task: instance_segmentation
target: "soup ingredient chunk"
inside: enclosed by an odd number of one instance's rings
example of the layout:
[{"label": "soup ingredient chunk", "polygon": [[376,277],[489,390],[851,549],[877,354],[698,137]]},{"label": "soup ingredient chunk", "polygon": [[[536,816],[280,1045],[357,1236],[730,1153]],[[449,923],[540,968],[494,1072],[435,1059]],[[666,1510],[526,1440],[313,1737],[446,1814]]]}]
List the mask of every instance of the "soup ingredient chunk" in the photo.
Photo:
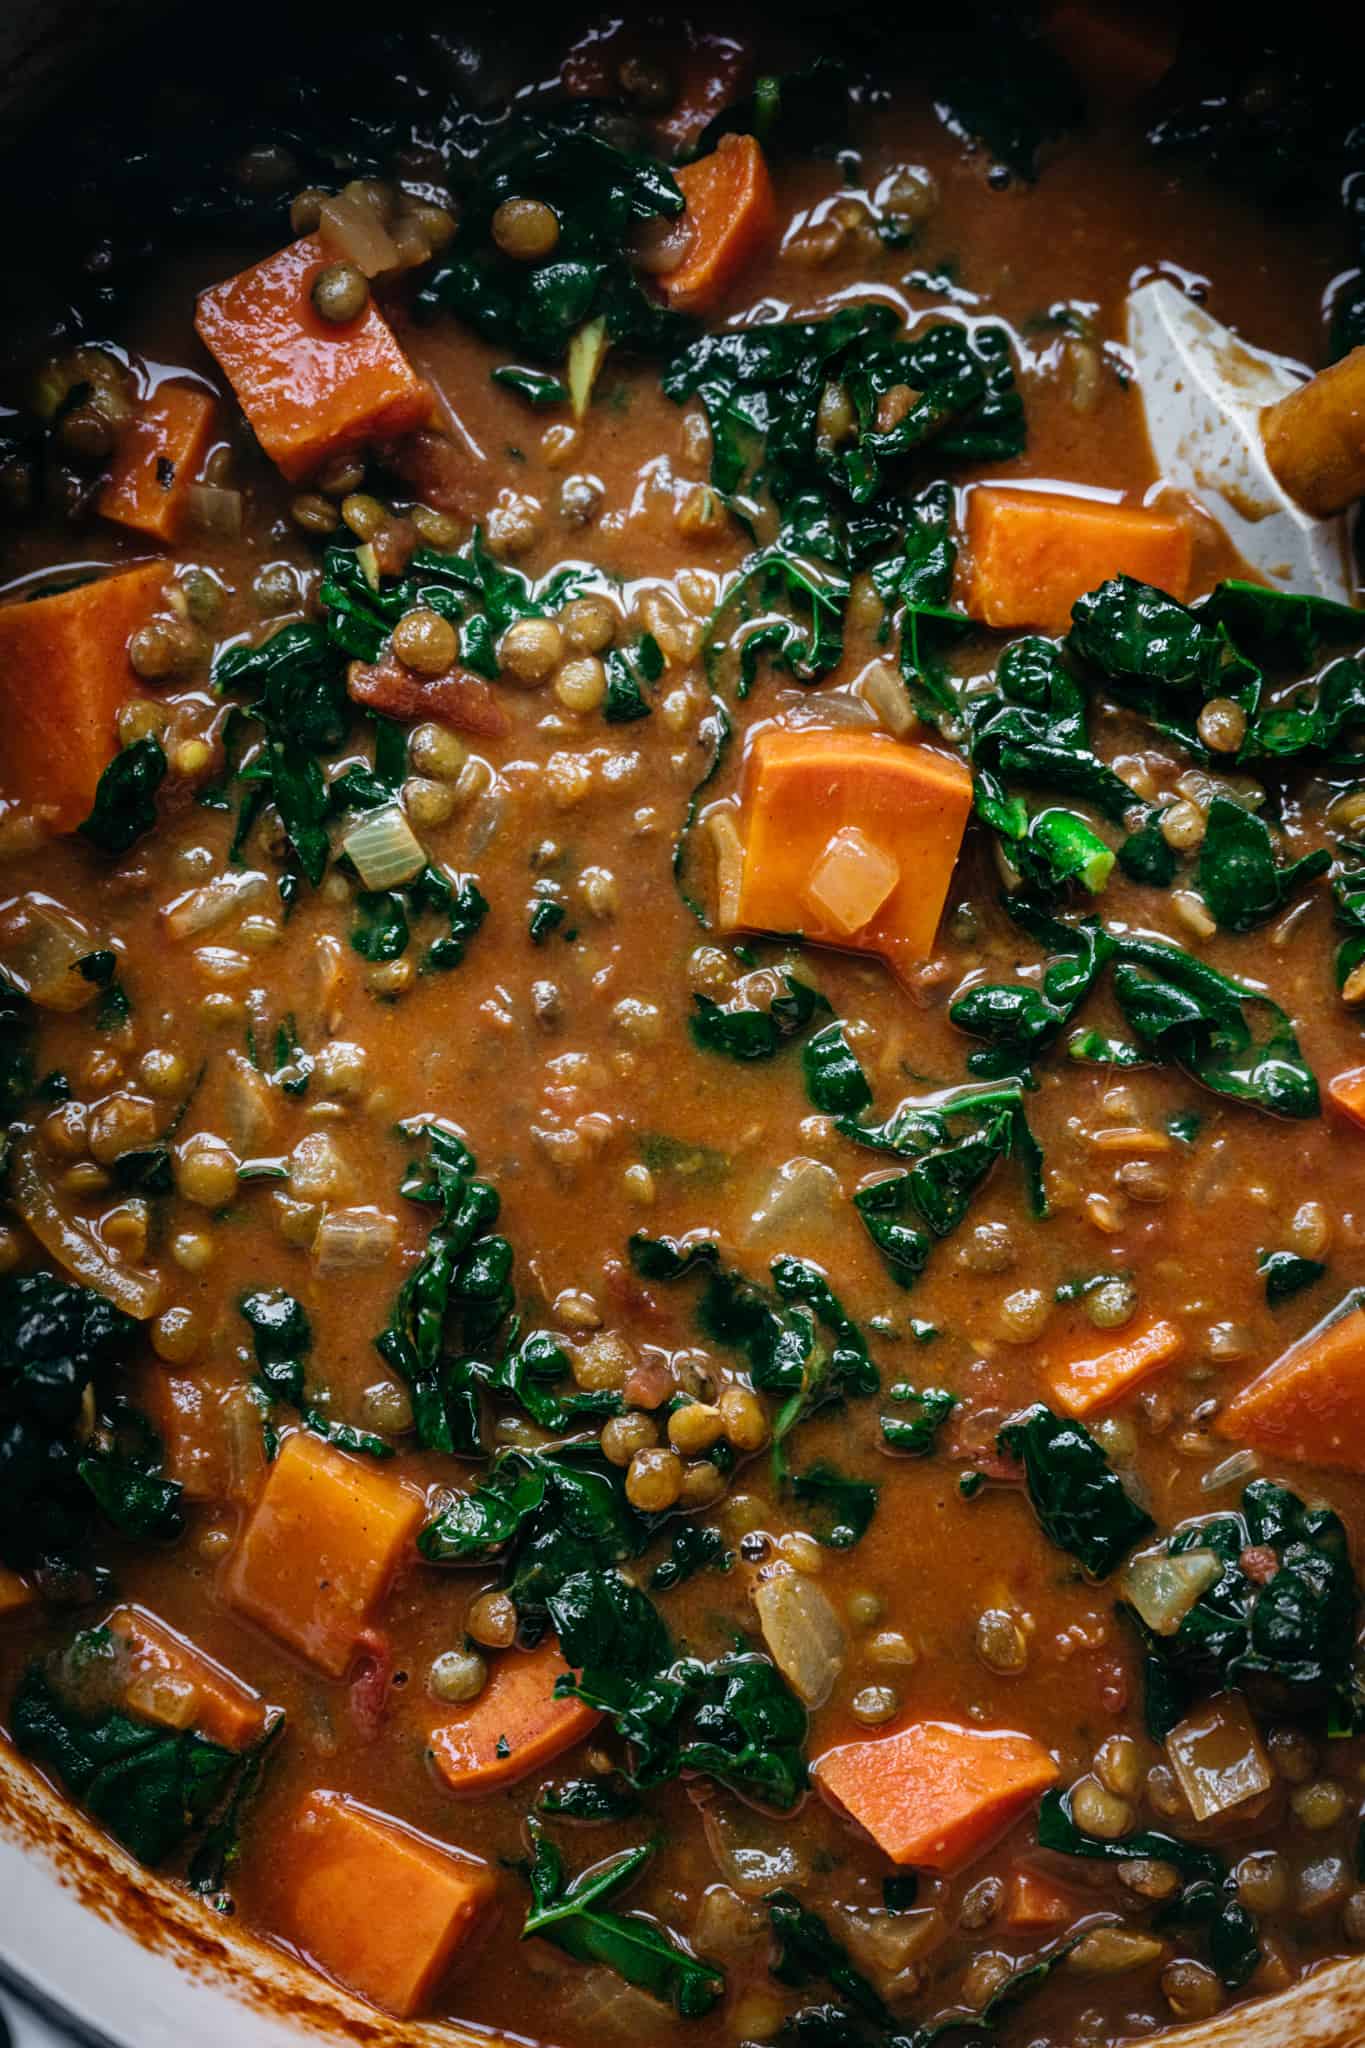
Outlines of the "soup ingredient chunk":
[{"label": "soup ingredient chunk", "polygon": [[36,1603],[38,1596],[35,1590],[21,1575],[5,1566],[0,1566],[0,1620],[25,1611]]},{"label": "soup ingredient chunk", "polygon": [[204,392],[185,384],[163,383],[143,401],[120,435],[109,478],[99,498],[99,510],[104,517],[168,544],[178,539],[189,509],[190,493],[208,450],[215,414],[214,401]]},{"label": "soup ingredient chunk", "polygon": [[1166,1753],[1196,1820],[1204,1823],[1269,1792],[1273,1779],[1269,1761],[1246,1702],[1239,1693],[1228,1692],[1207,1701],[1173,1728],[1166,1738]]},{"label": "soup ingredient chunk", "polygon": [[893,1734],[843,1745],[826,1753],[814,1765],[815,1780],[827,1799],[861,1825],[894,1862],[940,1871],[954,1871],[990,1845],[1060,1773],[1050,1754],[1028,1735],[1010,1731],[977,1729],[944,1722],[915,1722]]},{"label": "soup ingredient chunk", "polygon": [[743,854],[736,923],[759,930],[800,931],[807,940],[879,954],[901,972],[927,956],[931,950],[971,803],[971,776],[960,763],[927,747],[906,744],[874,731],[769,729],[757,735],[748,758],[742,808]]},{"label": "soup ingredient chunk", "polygon": [[403,2019],[422,2009],[495,1896],[496,1880],[485,1864],[444,1849],[335,1792],[315,1791],[304,1800],[284,1849],[291,1886],[288,1916],[293,1936],[323,1970],[384,2009]]},{"label": "soup ingredient chunk", "polygon": [[1239,1443],[1300,1462],[1365,1473],[1365,1307],[1349,1296],[1343,1313],[1340,1309],[1300,1340],[1230,1401],[1217,1420],[1218,1433]]},{"label": "soup ingredient chunk", "polygon": [[161,1439],[164,1472],[193,1501],[247,1501],[255,1494],[265,1465],[260,1413],[241,1384],[212,1369],[183,1374],[170,1371],[159,1360],[138,1375],[137,1401]]},{"label": "soup ingredient chunk", "polygon": [[1319,373],[1310,382],[1267,409],[1261,424],[1267,458],[1279,482],[1295,501],[1318,518],[1327,518],[1344,510],[1365,493],[1365,345]]},{"label": "soup ingredient chunk", "polygon": [[337,323],[319,316],[311,290],[327,259],[321,243],[310,235],[200,295],[195,328],[224,371],[263,448],[290,481],[301,481],[334,457],[374,439],[396,437],[423,424],[431,412],[431,391],[416,375],[382,314],[370,300],[353,320]]},{"label": "soup ingredient chunk", "polygon": [[125,1649],[129,1675],[125,1698],[129,1710],[171,1728],[196,1727],[207,1739],[231,1750],[245,1750],[263,1733],[267,1711],[258,1694],[161,1621],[141,1608],[126,1606],[111,1614],[105,1626]]},{"label": "soup ingredient chunk", "polygon": [[74,588],[0,608],[0,720],[5,738],[0,754],[0,794],[44,813],[58,832],[73,830],[91,810],[101,774],[118,752],[116,713],[138,687],[127,653],[128,639],[156,609],[166,572],[163,563],[145,563]]},{"label": "soup ingredient chunk", "polygon": [[342,1676],[411,1541],[423,1513],[420,1497],[395,1481],[301,1431],[286,1439],[226,1572],[224,1591],[229,1602],[331,1676]]},{"label": "soup ingredient chunk", "polygon": [[1052,1362],[1046,1374],[1057,1406],[1074,1418],[1113,1404],[1151,1374],[1176,1360],[1184,1349],[1183,1334],[1177,1326],[1167,1320],[1152,1320],[1143,1328],[1126,1336],[1119,1342],[1096,1354],[1092,1342],[1084,1345],[1084,1353]]},{"label": "soup ingredient chunk", "polygon": [[523,1778],[586,1738],[601,1716],[578,1699],[555,1697],[555,1683],[569,1669],[555,1639],[547,1638],[531,1652],[507,1652],[496,1663],[486,1686],[476,1700],[432,1730],[431,1752],[437,1768],[451,1790],[464,1795],[479,1795]]},{"label": "soup ingredient chunk", "polygon": [[724,135],[715,152],[677,170],[674,175],[685,200],[684,224],[690,237],[680,264],[660,280],[669,303],[677,310],[693,312],[712,309],[741,278],[746,267],[757,260],[778,231],[777,203],[762,150],[753,136]]},{"label": "soup ingredient chunk", "polygon": [[964,581],[964,602],[969,615],[994,628],[1034,628],[1058,634],[1067,630],[1075,600],[1113,577],[1124,573],[1183,600],[1190,587],[1193,536],[1179,518],[1143,507],[1098,502],[1057,494],[979,486],[969,493],[967,516],[968,561]]}]

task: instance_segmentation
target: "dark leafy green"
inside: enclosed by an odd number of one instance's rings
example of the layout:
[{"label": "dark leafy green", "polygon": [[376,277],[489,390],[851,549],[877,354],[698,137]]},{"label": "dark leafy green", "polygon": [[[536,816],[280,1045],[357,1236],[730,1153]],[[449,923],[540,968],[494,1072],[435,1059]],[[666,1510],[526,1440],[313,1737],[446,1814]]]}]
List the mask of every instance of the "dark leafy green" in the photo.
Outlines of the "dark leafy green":
[{"label": "dark leafy green", "polygon": [[701,1048],[743,1062],[771,1059],[781,1047],[807,1030],[816,1016],[831,1011],[826,997],[787,971],[782,976],[785,993],[774,996],[767,1008],[722,1005],[698,992],[693,997],[696,1013],[689,1021],[693,1041]]},{"label": "dark leafy green", "polygon": [[872,1105],[872,1091],[860,1064],[848,1046],[843,1021],[836,1021],[815,1033],[803,1046],[802,1061],[807,1093],[813,1106],[823,1114],[855,1116]]},{"label": "dark leafy green", "polygon": [[603,714],[608,723],[628,723],[650,715],[648,689],[660,679],[665,666],[662,651],[653,635],[645,632],[634,650],[615,648],[607,653],[604,661],[607,686]]},{"label": "dark leafy green", "polygon": [[1277,1306],[1313,1285],[1328,1271],[1326,1264],[1286,1250],[1273,1251],[1263,1250],[1258,1256],[1257,1269],[1264,1281],[1266,1300],[1271,1307]]},{"label": "dark leafy green", "polygon": [[271,1289],[249,1292],[239,1301],[239,1310],[251,1329],[257,1369],[253,1386],[264,1415],[267,1453],[273,1459],[278,1447],[278,1435],[271,1419],[273,1409],[280,1404],[299,1413],[309,1431],[344,1449],[383,1459],[393,1456],[393,1446],[380,1436],[330,1419],[307,1391],[307,1359],[313,1343],[310,1319],[299,1301],[282,1290]]},{"label": "dark leafy green", "polygon": [[812,1532],[823,1546],[841,1550],[851,1548],[865,1534],[877,1510],[880,1491],[879,1485],[849,1476],[824,1459],[791,1478],[791,1492],[798,1503],[807,1510]]},{"label": "dark leafy green", "polygon": [[1077,1559],[1090,1578],[1105,1578],[1154,1526],[1151,1517],[1130,1497],[1099,1444],[1077,1420],[1062,1418],[1038,1403],[1002,1428],[997,1437],[998,1449],[1021,1462],[1030,1501],[1048,1539]]},{"label": "dark leafy green", "polygon": [[671,1590],[702,1570],[729,1571],[733,1567],[734,1553],[727,1548],[722,1532],[716,1526],[687,1521],[674,1532],[668,1554],[653,1568],[649,1582],[651,1591],[660,1592]]},{"label": "dark leafy green", "polygon": [[82,836],[99,851],[111,856],[120,856],[156,824],[155,796],[167,772],[166,755],[156,734],[149,733],[121,749],[100,776],[91,813],[79,827]]},{"label": "dark leafy green", "polygon": [[938,1434],[959,1403],[959,1397],[945,1389],[933,1387],[918,1389],[904,1381],[892,1385],[887,1398],[911,1412],[904,1415],[882,1415],[879,1420],[883,1439],[892,1448],[920,1456],[928,1455],[936,1449]]},{"label": "dark leafy green", "polygon": [[1299,886],[1323,874],[1331,865],[1331,855],[1326,848],[1317,849],[1282,867],[1276,862],[1271,835],[1264,821],[1241,805],[1216,795],[1209,806],[1198,870],[1198,886],[1212,915],[1222,929],[1246,932],[1280,910]]}]

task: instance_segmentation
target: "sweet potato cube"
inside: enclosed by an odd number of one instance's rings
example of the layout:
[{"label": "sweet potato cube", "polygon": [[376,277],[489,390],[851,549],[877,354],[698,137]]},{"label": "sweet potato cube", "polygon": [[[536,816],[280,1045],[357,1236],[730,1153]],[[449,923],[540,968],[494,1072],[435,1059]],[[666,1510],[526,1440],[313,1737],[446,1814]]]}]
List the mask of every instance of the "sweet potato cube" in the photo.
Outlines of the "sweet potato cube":
[{"label": "sweet potato cube", "polygon": [[105,517],[169,544],[178,538],[187,517],[190,491],[198,476],[209,445],[215,410],[214,401],[207,393],[188,385],[163,381],[142,403],[120,437],[108,482],[100,495],[99,511]]},{"label": "sweet potato cube", "polygon": [[305,1953],[326,1973],[392,2015],[407,2019],[428,2004],[454,1957],[494,1900],[497,1880],[485,1864],[438,1845],[334,1792],[309,1793],[282,1848],[289,1867],[288,1929]]},{"label": "sweet potato cube", "polygon": [[1331,1107],[1350,1122],[1365,1128],[1365,1067],[1344,1071],[1331,1079],[1327,1088],[1327,1095]]},{"label": "sweet potato cube", "polygon": [[850,1743],[826,1752],[813,1767],[816,1784],[827,1799],[861,1825],[893,1862],[941,1871],[953,1871],[990,1845],[1060,1773],[1050,1754],[1030,1737],[1011,1731],[992,1731],[932,1721],[911,1724],[894,1734]]},{"label": "sweet potato cube", "polygon": [[319,238],[309,235],[200,295],[196,315],[196,330],[223,370],[263,448],[290,482],[305,479],[332,457],[374,439],[398,436],[421,425],[432,413],[431,389],[417,376],[373,300],[350,323],[332,324],[319,317],[310,297],[314,280],[330,259]]},{"label": "sweet potato cube", "polygon": [[1049,1877],[1021,1865],[1013,1871],[1007,1881],[1005,1896],[1005,1920],[1012,1929],[1034,1931],[1069,1925],[1076,1916],[1078,1908],[1076,1896],[1066,1891]]},{"label": "sweet potato cube", "polygon": [[588,1736],[602,1717],[577,1699],[555,1697],[555,1683],[568,1669],[556,1639],[546,1637],[532,1652],[505,1652],[494,1665],[487,1685],[475,1700],[433,1728],[430,1738],[431,1757],[450,1789],[462,1795],[478,1795],[524,1778]]},{"label": "sweet potato cube", "polygon": [[1026,490],[981,485],[969,492],[967,516],[968,559],[964,574],[963,600],[969,615],[996,629],[1034,628],[1053,634],[1067,631],[1076,599],[1109,579],[1124,573],[1182,600],[1188,594],[1192,564],[1192,534],[1181,519],[1151,509]]},{"label": "sweet potato cube", "polygon": [[1055,1405],[1076,1418],[1116,1402],[1151,1374],[1179,1358],[1184,1348],[1183,1334],[1177,1326],[1165,1320],[1151,1320],[1134,1332],[1096,1350],[1093,1337],[1074,1355],[1053,1360],[1046,1371],[1047,1380]]},{"label": "sweet potato cube", "polygon": [[153,1364],[139,1374],[136,1400],[161,1437],[165,1476],[181,1485],[188,1500],[246,1502],[253,1498],[266,1470],[259,1411],[242,1383],[202,1372],[190,1377]]},{"label": "sweet potato cube", "polygon": [[971,803],[971,777],[960,761],[925,746],[908,745],[877,731],[773,728],[758,733],[747,759],[740,826],[744,843],[736,923],[759,930],[800,933],[810,941],[877,953],[902,972],[930,953]]},{"label": "sweet potato cube", "polygon": [[116,719],[121,705],[140,688],[127,656],[127,640],[156,610],[167,572],[163,563],[144,563],[49,596],[0,607],[0,794],[38,812],[56,832],[72,831],[90,813],[100,776],[118,750]]},{"label": "sweet potato cube", "polygon": [[685,201],[684,223],[689,240],[679,265],[659,279],[660,288],[674,309],[698,313],[715,307],[776,238],[779,222],[776,198],[762,149],[752,135],[723,136],[715,152],[678,168],[674,174]]},{"label": "sweet potato cube", "polygon": [[332,1677],[345,1673],[362,1632],[370,1625],[423,1515],[422,1498],[386,1473],[333,1448],[304,1430],[287,1437],[224,1574],[227,1601]]},{"label": "sweet potato cube", "polygon": [[176,1728],[192,1727],[211,1741],[237,1751],[253,1745],[265,1728],[266,1708],[259,1695],[196,1646],[146,1610],[136,1606],[124,1606],[109,1616],[106,1627],[126,1645],[130,1675],[125,1697],[129,1710],[157,1723]]},{"label": "sweet potato cube", "polygon": [[1239,1443],[1296,1462],[1365,1473],[1365,1307],[1353,1306],[1310,1331],[1226,1404],[1214,1423],[1219,1433]]},{"label": "sweet potato cube", "polygon": [[27,1610],[36,1603],[37,1595],[33,1587],[20,1575],[6,1567],[0,1566],[0,1619]]}]

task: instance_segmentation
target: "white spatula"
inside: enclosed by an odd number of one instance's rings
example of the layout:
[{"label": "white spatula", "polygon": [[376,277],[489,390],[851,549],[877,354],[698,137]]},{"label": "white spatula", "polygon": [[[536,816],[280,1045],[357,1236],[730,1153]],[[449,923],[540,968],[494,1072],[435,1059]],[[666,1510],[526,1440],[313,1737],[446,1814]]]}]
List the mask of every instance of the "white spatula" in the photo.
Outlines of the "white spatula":
[{"label": "white spatula", "polygon": [[1197,498],[1225,530],[1242,557],[1274,587],[1351,603],[1358,597],[1350,550],[1350,520],[1342,515],[1365,491],[1365,347],[1307,382],[1300,367],[1241,340],[1164,278],[1134,290],[1127,301],[1127,328],[1157,469],[1165,480]]}]

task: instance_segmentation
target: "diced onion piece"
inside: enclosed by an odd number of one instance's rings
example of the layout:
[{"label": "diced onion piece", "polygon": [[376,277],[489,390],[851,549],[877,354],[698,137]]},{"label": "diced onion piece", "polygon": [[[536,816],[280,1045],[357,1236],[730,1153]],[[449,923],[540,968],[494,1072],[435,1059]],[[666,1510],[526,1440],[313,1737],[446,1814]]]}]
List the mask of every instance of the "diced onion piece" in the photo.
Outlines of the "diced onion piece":
[{"label": "diced onion piece", "polygon": [[226,870],[201,887],[185,894],[163,908],[162,913],[169,936],[177,940],[194,937],[222,926],[264,899],[270,891],[266,875],[261,870]]},{"label": "diced onion piece", "polygon": [[731,929],[737,925],[741,892],[744,851],[734,813],[727,808],[714,810],[707,818],[706,827],[714,852],[716,872],[716,921],[721,928]]},{"label": "diced onion piece", "polygon": [[62,1212],[30,1149],[20,1148],[14,1153],[10,1175],[9,1194],[14,1208],[48,1254],[75,1279],[105,1295],[113,1304],[138,1320],[146,1320],[158,1310],[162,1284],[157,1274],[118,1264],[89,1227]]},{"label": "diced onion piece", "polygon": [[1270,1765],[1243,1695],[1230,1691],[1208,1701],[1173,1729],[1165,1742],[1168,1759],[1197,1821],[1208,1821],[1270,1790],[1273,1781]]},{"label": "diced onion piece", "polygon": [[257,1155],[265,1151],[275,1131],[278,1098],[270,1082],[241,1053],[228,1052],[228,1072],[224,1090],[224,1102],[228,1131],[234,1150],[242,1157]]},{"label": "diced onion piece", "polygon": [[778,1886],[800,1886],[810,1877],[809,1857],[787,1822],[772,1818],[743,1804],[720,1796],[709,1799],[702,1808],[707,1842],[722,1878],[744,1898],[761,1898]]},{"label": "diced onion piece", "polygon": [[413,832],[400,805],[395,803],[380,807],[365,814],[346,833],[342,842],[343,849],[354,865],[366,890],[387,890],[413,880],[427,864],[425,851]]},{"label": "diced onion piece", "polygon": [[825,922],[847,936],[865,929],[890,896],[900,880],[900,864],[856,825],[845,826],[833,835],[809,875],[803,893],[806,901]]},{"label": "diced onion piece", "polygon": [[396,220],[393,225],[391,238],[396,252],[399,267],[405,269],[416,267],[429,260],[433,250],[414,216],[406,215]]},{"label": "diced onion piece", "polygon": [[1204,1473],[1199,1482],[1201,1491],[1209,1493],[1244,1484],[1258,1473],[1261,1467],[1261,1459],[1256,1451],[1245,1448],[1234,1452]]},{"label": "diced onion piece", "polygon": [[870,662],[860,674],[854,686],[856,692],[873,712],[879,724],[896,738],[905,738],[917,728],[919,722],[903,680],[889,663],[878,659]]},{"label": "diced onion piece", "polygon": [[197,482],[189,488],[187,495],[189,522],[197,531],[229,539],[239,538],[242,532],[244,513],[243,495],[239,490]]},{"label": "diced onion piece", "polygon": [[90,929],[52,900],[30,895],[15,910],[3,960],[9,975],[38,1007],[67,1013],[83,1007],[99,993],[99,986],[80,971],[79,963],[98,948]]},{"label": "diced onion piece", "polygon": [[321,1273],[339,1272],[383,1266],[395,1252],[397,1241],[397,1223],[393,1216],[372,1208],[331,1209],[322,1217],[311,1251]]},{"label": "diced onion piece", "polygon": [[168,1671],[148,1670],[133,1679],[127,1690],[124,1703],[130,1712],[165,1727],[182,1730],[193,1725],[200,1707],[199,1691],[189,1680]]},{"label": "diced onion piece", "polygon": [[597,318],[585,324],[571,338],[567,352],[566,377],[574,417],[578,420],[584,419],[590,402],[593,388],[609,346],[605,318]]},{"label": "diced onion piece", "polygon": [[399,261],[399,251],[373,208],[349,187],[322,203],[318,231],[328,253],[351,263],[369,279],[395,268]]},{"label": "diced onion piece", "polygon": [[829,1697],[847,1656],[845,1633],[832,1603],[808,1575],[787,1571],[761,1584],[755,1595],[755,1605],[765,1642],[777,1666],[802,1701],[811,1708],[821,1705]]},{"label": "diced onion piece", "polygon": [[1225,1568],[1222,1560],[1211,1549],[1194,1549],[1172,1556],[1155,1551],[1133,1558],[1125,1572],[1122,1590],[1125,1597],[1154,1634],[1172,1636],[1204,1593],[1217,1583]]},{"label": "diced onion piece", "polygon": [[762,1198],[751,1214],[745,1237],[747,1244],[770,1233],[785,1231],[801,1225],[828,1221],[839,1193],[839,1178],[829,1166],[809,1157],[799,1155],[786,1161],[772,1177]]}]

